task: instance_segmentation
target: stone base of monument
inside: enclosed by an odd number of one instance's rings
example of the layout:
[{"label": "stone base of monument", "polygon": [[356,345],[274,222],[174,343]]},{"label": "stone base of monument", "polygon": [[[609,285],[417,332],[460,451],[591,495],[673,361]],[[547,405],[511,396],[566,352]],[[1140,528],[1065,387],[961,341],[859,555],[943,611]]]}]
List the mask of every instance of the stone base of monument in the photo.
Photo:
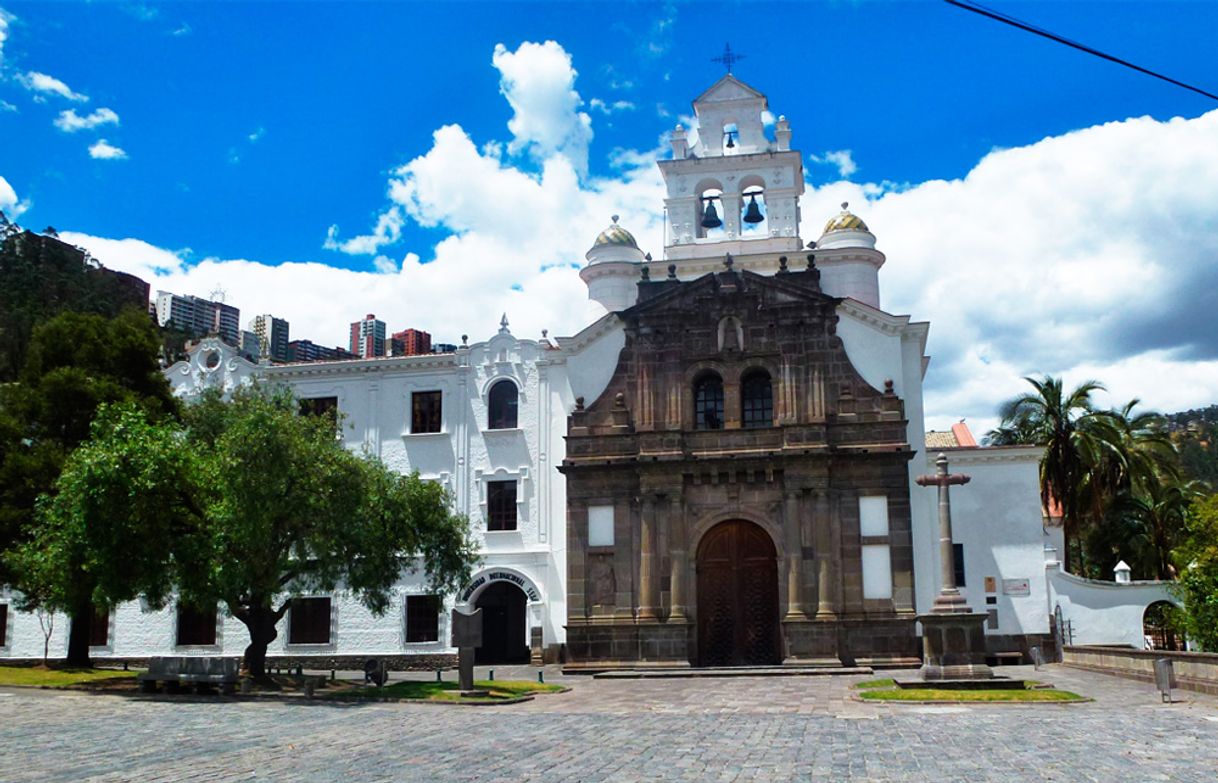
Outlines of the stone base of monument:
[{"label": "stone base of monument", "polygon": [[937,613],[918,615],[923,631],[923,665],[920,673],[924,681],[939,681],[986,680],[993,677],[993,672],[986,662],[986,651],[984,627],[987,618],[985,614],[964,612],[960,613]]}]

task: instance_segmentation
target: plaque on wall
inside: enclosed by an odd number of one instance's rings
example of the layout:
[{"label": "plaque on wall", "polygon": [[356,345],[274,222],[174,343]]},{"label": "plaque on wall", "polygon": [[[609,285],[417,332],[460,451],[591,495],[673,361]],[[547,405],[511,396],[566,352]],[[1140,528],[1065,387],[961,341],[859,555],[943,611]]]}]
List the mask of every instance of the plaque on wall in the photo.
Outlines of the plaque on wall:
[{"label": "plaque on wall", "polygon": [[984,579],[984,586],[985,592],[990,593],[996,592],[996,581],[994,576],[986,576]]},{"label": "plaque on wall", "polygon": [[1030,595],[1030,584],[1028,579],[1003,579],[1003,594],[1015,596],[1026,596]]}]

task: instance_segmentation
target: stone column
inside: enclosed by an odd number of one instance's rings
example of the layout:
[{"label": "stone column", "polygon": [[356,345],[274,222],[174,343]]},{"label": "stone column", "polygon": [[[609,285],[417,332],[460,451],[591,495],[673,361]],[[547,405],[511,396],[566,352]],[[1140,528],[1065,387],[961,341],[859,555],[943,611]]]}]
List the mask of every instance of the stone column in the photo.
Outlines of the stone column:
[{"label": "stone column", "polygon": [[941,589],[939,595],[935,598],[931,612],[937,613],[946,613],[969,612],[967,602],[959,592],[955,579],[954,551],[950,505],[950,486],[968,484],[970,477],[963,474],[948,474],[948,461],[945,454],[940,453],[936,460],[936,474],[919,476],[914,480],[921,486],[936,486],[938,491],[938,501]]},{"label": "stone column", "polygon": [[686,536],[684,515],[682,503],[679,497],[672,497],[669,501],[670,593],[671,608],[669,622],[687,622],[686,592],[685,579],[687,570],[686,555]]},{"label": "stone column", "polygon": [[837,615],[837,559],[839,555],[840,543],[835,547],[834,525],[830,515],[828,492],[822,489],[815,492],[815,556],[817,567],[818,603],[816,615],[816,619],[834,619]]},{"label": "stone column", "polygon": [[800,507],[800,497],[796,491],[787,491],[785,498],[784,528],[787,552],[787,598],[788,608],[784,619],[789,621],[806,620],[802,597],[802,559]]},{"label": "stone column", "polygon": [[639,581],[638,585],[639,599],[637,618],[639,622],[654,622],[658,620],[655,584],[653,570],[654,563],[655,501],[651,498],[644,498],[642,505],[641,516],[639,562]]}]

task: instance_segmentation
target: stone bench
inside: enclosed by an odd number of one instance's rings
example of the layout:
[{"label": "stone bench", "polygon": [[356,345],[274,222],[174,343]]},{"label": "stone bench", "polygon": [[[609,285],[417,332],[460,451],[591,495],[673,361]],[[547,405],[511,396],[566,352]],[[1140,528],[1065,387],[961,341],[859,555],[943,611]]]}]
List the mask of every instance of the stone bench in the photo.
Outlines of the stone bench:
[{"label": "stone bench", "polygon": [[141,692],[156,692],[158,683],[163,683],[167,692],[175,692],[183,685],[190,686],[200,693],[212,686],[218,686],[224,694],[233,694],[239,681],[239,658],[231,658],[192,656],[176,656],[172,657],[154,657],[150,659],[148,671],[138,675]]}]

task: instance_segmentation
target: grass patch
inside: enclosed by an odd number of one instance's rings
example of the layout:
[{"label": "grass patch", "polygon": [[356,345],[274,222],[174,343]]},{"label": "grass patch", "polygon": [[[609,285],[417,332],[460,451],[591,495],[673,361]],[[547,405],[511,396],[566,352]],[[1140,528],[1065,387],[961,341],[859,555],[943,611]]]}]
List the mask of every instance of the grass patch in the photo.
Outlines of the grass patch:
[{"label": "grass patch", "polygon": [[0,666],[0,685],[63,688],[79,687],[103,681],[134,677],[137,672],[105,669],[59,668],[47,668],[40,666]]},{"label": "grass patch", "polygon": [[860,690],[865,690],[883,688],[892,688],[896,687],[895,679],[887,678],[882,679],[875,679],[857,683],[854,687]]},{"label": "grass patch", "polygon": [[895,688],[873,688],[864,690],[858,695],[865,700],[888,701],[911,701],[915,702],[934,701],[967,702],[1064,702],[1083,701],[1083,697],[1071,692],[1050,689],[994,690],[961,690],[926,688],[911,689]]},{"label": "grass patch", "polygon": [[409,680],[396,682],[381,688],[363,687],[332,694],[337,697],[359,696],[365,697],[443,701],[500,701],[538,693],[550,693],[562,691],[563,686],[525,681],[481,680],[474,683],[476,689],[489,691],[489,697],[473,699],[460,697],[457,682],[446,681],[442,682]]}]

